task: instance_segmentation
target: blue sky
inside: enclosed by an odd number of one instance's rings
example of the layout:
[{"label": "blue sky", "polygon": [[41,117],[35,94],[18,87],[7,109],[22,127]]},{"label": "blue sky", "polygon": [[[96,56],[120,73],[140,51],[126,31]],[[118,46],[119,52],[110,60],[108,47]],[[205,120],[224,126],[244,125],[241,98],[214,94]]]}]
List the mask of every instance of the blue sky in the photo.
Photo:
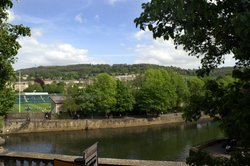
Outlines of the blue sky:
[{"label": "blue sky", "polygon": [[[9,11],[10,15],[9,23],[18,24],[23,24],[31,28],[32,32],[32,36],[18,39],[22,47],[18,54],[17,61],[14,65],[14,69],[18,69],[41,66],[65,65],[85,63],[92,64],[125,64],[148,63],[169,66],[175,66],[183,68],[197,68],[199,65],[199,60],[194,57],[189,57],[188,54],[181,49],[175,50],[174,46],[172,41],[164,41],[161,39],[154,40],[150,32],[146,31],[141,31],[135,27],[133,20],[138,17],[141,11],[141,4],[149,0],[20,0],[14,1],[14,7]],[[234,63],[230,57],[225,66],[232,65]]]}]

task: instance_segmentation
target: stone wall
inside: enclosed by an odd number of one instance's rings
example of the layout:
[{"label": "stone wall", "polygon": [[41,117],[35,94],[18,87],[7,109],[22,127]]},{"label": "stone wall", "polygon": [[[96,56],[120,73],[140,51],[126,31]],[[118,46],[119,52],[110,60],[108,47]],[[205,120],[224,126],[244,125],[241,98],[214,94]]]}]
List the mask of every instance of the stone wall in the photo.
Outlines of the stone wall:
[{"label": "stone wall", "polygon": [[[8,133],[17,133],[32,132],[55,131],[78,130],[92,129],[109,128],[133,127],[136,126],[143,126],[159,124],[173,123],[177,123],[184,122],[182,118],[181,114],[169,114],[154,118],[132,118],[126,117],[128,118],[110,119],[93,119],[71,120],[7,120],[4,122],[3,129],[3,133],[7,134]],[[203,117],[204,120],[208,117]]]},{"label": "stone wall", "polygon": [[23,121],[21,120],[32,119],[37,119],[41,120],[45,119],[45,113],[41,112],[29,112],[27,113],[7,113],[5,116],[5,120],[19,120]]}]

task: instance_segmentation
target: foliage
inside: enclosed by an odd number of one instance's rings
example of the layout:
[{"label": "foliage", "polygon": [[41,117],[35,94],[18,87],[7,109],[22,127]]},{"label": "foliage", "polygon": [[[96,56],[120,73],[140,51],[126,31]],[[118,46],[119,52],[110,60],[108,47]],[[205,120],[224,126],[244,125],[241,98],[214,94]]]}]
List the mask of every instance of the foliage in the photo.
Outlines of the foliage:
[{"label": "foliage", "polygon": [[15,61],[16,59],[15,57],[17,53],[19,48],[21,47],[19,43],[17,41],[18,37],[30,35],[30,29],[21,25],[13,25],[7,22],[8,16],[7,10],[11,8],[12,8],[13,4],[11,0],[3,0],[0,4],[0,79],[0,101],[1,115],[2,113],[3,115],[4,111],[8,111],[13,105],[14,103],[15,102],[10,100],[15,100],[15,98],[13,98],[12,90],[8,89],[7,87],[8,83],[14,79],[15,75],[12,65]]},{"label": "foliage", "polygon": [[81,90],[73,90],[74,94],[68,95],[71,96],[75,103],[78,107],[77,109],[88,113],[92,112],[101,112],[107,114],[112,111],[114,110],[116,102],[116,81],[109,75],[105,73],[102,73],[97,76],[93,84],[89,85],[85,89]]},{"label": "foliage", "polygon": [[135,19],[135,24],[143,30],[147,29],[152,32],[154,38],[159,38],[161,37],[166,40],[172,38],[176,46],[183,45],[184,50],[188,51],[191,56],[201,57],[202,69],[199,74],[208,74],[210,70],[216,67],[223,62],[226,55],[230,53],[233,53],[238,66],[250,66],[250,60],[249,52],[250,48],[250,24],[248,20],[250,19],[250,2],[246,0],[220,0],[210,1],[198,0],[194,1],[182,0],[154,0],[142,4],[143,11],[139,17]]},{"label": "foliage", "polygon": [[78,104],[76,104],[76,100],[70,96],[68,96],[63,102],[62,106],[62,110],[65,110],[69,112],[75,112],[79,110],[80,108]]},{"label": "foliage", "polygon": [[98,112],[97,104],[99,101],[98,91],[96,91],[94,86],[92,85],[90,85],[86,87],[83,92],[81,92],[83,93],[78,96],[78,100],[80,104],[80,106],[82,109],[83,110],[90,113],[90,111],[93,115],[94,112]]},{"label": "foliage", "polygon": [[35,78],[34,81],[34,83],[40,84],[42,88],[45,84],[43,80],[39,78]]},{"label": "foliage", "polygon": [[141,87],[139,90],[137,98],[137,104],[140,110],[147,112],[153,113],[157,113],[158,114],[162,112],[166,112],[174,106],[176,102],[177,98],[176,91],[175,93],[175,88],[171,81],[171,78],[167,71],[163,70],[150,69],[145,72],[145,73],[143,77],[143,82]]},{"label": "foliage", "polygon": [[188,80],[187,83],[189,90],[190,94],[187,105],[186,105],[183,116],[187,119],[186,120],[190,121],[194,120],[198,120],[201,116],[201,114],[203,110],[203,105],[202,105],[204,100],[205,94],[204,85],[205,87],[205,82],[201,79],[198,77],[193,77],[193,78]]},{"label": "foliage", "polygon": [[[85,114],[89,114],[89,113],[93,114],[94,112],[99,113],[103,113],[107,114],[111,112],[120,112],[129,111],[133,110],[134,98],[130,89],[125,83],[120,81],[116,81],[109,75],[105,73],[104,73],[97,76],[93,84],[87,86],[85,89],[81,90],[72,87],[67,89],[68,94],[78,107],[77,110],[82,110]],[[69,103],[70,107],[71,103]]]},{"label": "foliage", "polygon": [[231,76],[224,76],[226,77],[221,77],[217,79],[217,81],[218,83],[223,85],[224,87],[228,87],[229,85],[234,83],[236,80],[236,79]]},{"label": "foliage", "polygon": [[0,116],[0,130],[2,130],[4,121],[4,117],[2,116]]},{"label": "foliage", "polygon": [[[188,158],[187,159],[187,163],[193,165],[245,165],[249,164],[250,158],[249,154],[250,136],[249,132],[250,128],[249,122],[250,116],[250,102],[250,83],[243,81],[237,81],[226,86],[215,80],[208,80],[205,85],[205,92],[203,96],[196,96],[190,100],[190,104],[184,114],[185,118],[190,121],[199,119],[201,112],[215,118],[220,120],[220,125],[225,133],[229,138],[233,138],[237,140],[237,147],[234,153],[231,154],[230,160],[222,160],[218,158],[209,158],[208,159],[209,155],[203,155],[197,154]],[[241,155],[244,153],[246,155]]]},{"label": "foliage", "polygon": [[223,85],[218,83],[214,80],[209,80],[205,85],[205,96],[198,96],[192,101],[190,101],[190,105],[184,114],[187,120],[196,120],[200,117],[202,110],[206,114],[210,115],[211,117],[215,117],[216,119],[220,119],[222,128],[225,132],[225,134],[231,138],[236,138],[242,146],[249,146],[250,141],[250,137],[249,133],[250,127],[248,121],[250,118],[250,112],[249,114],[250,106],[249,102],[250,100],[250,90],[249,92],[250,83],[242,82],[236,82],[228,87],[224,87]]},{"label": "foliage", "polygon": [[[200,0],[191,1],[185,0],[153,0],[142,5],[143,11],[139,17],[135,19],[136,26],[143,30],[147,29],[152,32],[154,38],[162,38],[166,40],[172,38],[176,46],[182,45],[184,49],[191,55],[201,58],[202,69],[197,72],[202,76],[208,73],[213,69],[224,62],[225,56],[231,53],[236,61],[235,67],[233,70],[233,76],[237,78],[236,82],[230,83],[232,81],[226,80],[219,83],[214,80],[207,80],[206,82],[204,95],[198,93],[191,94],[190,104],[185,114],[187,120],[197,120],[200,116],[202,111],[210,116],[220,120],[222,128],[228,136],[238,139],[238,146],[245,148],[249,147],[250,134],[249,133],[250,106],[249,102],[250,90],[250,56],[249,52],[250,48],[250,19],[250,0],[208,0],[210,1]],[[243,159],[240,163],[233,163],[236,165],[244,165]],[[236,159],[234,153],[231,158]],[[196,165],[203,165],[200,162]],[[228,163],[223,161],[223,164]]]},{"label": "foliage", "polygon": [[177,96],[176,105],[176,107],[177,109],[182,107],[186,102],[187,104],[188,98],[190,94],[189,90],[187,86],[187,80],[186,80],[187,78],[186,77],[184,81],[184,79],[181,75],[173,73],[171,73],[172,82],[175,87],[175,91]]},{"label": "foliage", "polygon": [[111,76],[106,73],[101,73],[103,74],[99,74],[93,84],[93,86],[95,90],[95,95],[98,96],[98,99],[95,104],[96,108],[101,112],[108,113],[115,109],[116,100],[115,95],[116,97],[116,82]]},{"label": "foliage", "polygon": [[[131,65],[123,64],[105,65],[106,64],[101,65],[79,64],[80,65],[60,66],[50,66],[46,67],[44,66],[25,69],[22,69],[21,72],[25,75],[29,75],[28,80],[32,80],[37,77],[46,79],[59,80],[59,79],[66,80],[77,79],[75,80],[82,79],[86,79],[97,76],[98,74],[103,73],[108,73],[114,76],[115,75],[136,74],[138,75],[143,73],[148,69],[163,69],[176,73],[183,75],[195,76],[196,70],[192,69],[183,69],[175,67],[170,66],[170,67],[161,66],[149,64],[135,64]],[[216,77],[222,77],[226,75],[231,74],[233,69],[232,67],[224,67],[216,69],[212,73],[211,71],[211,76]]]},{"label": "foliage", "polygon": [[1,90],[0,93],[0,116],[4,115],[6,112],[10,111],[14,104],[15,99],[15,95],[13,90],[10,88],[5,88]]},{"label": "foliage", "polygon": [[121,81],[117,80],[116,87],[116,102],[115,111],[117,112],[121,112],[132,111],[133,107],[133,106],[135,103],[135,99],[133,95],[132,96],[132,91],[129,86],[125,83]]},{"label": "foliage", "polygon": [[196,152],[193,152],[189,155],[191,156],[187,158],[187,164],[191,165],[192,166],[200,166],[204,165],[209,166],[244,166],[249,165],[250,157],[250,155],[247,153],[246,152],[243,156],[243,153],[233,152],[235,154],[230,158],[229,159],[222,157],[213,157],[206,152],[200,151]]},{"label": "foliage", "polygon": [[29,84],[29,85],[25,90],[24,88],[24,92],[48,92],[49,94],[58,93],[63,94],[64,92],[64,83],[55,83],[44,85],[46,84],[41,84],[43,85],[42,87],[40,83],[34,82],[34,84]]},{"label": "foliage", "polygon": [[76,84],[72,84],[68,86],[67,87],[65,93],[67,95],[74,97],[78,96],[79,92],[79,86]]},{"label": "foliage", "polygon": [[44,85],[43,91],[46,92],[50,93],[48,94],[54,93],[58,93],[62,94],[64,91],[64,84],[62,83],[51,83],[53,84]]},{"label": "foliage", "polygon": [[213,77],[221,77],[228,76],[232,76],[232,72],[234,68],[232,67],[223,67],[221,68],[216,68],[210,72],[210,76]]},{"label": "foliage", "polygon": [[204,92],[204,84],[205,84],[203,80],[197,77],[196,77],[192,78],[193,79],[187,81],[188,89],[189,87],[189,91],[192,97],[192,95],[202,96]]},{"label": "foliage", "polygon": [[249,101],[250,97],[249,87],[249,83],[241,82],[236,82],[228,87],[226,87],[222,84],[220,84],[214,80],[211,80],[206,83],[205,88],[205,96],[196,96],[196,100],[190,101],[190,105],[185,114],[186,118],[189,120],[198,119],[200,116],[202,110],[204,113],[221,120],[222,127],[227,135],[231,138],[236,138],[243,142],[247,145],[246,143],[250,141],[250,137],[247,131],[250,129],[247,121],[250,117],[249,109],[250,109]]},{"label": "foliage", "polygon": [[64,79],[62,80],[78,79],[82,78],[85,79],[90,77],[94,77],[102,73],[108,73],[111,75],[118,75],[133,74],[137,74],[144,73],[147,69],[151,68],[156,69],[166,69],[177,72],[181,74],[185,74],[186,73],[190,75],[195,75],[195,71],[193,70],[185,70],[180,68],[174,67],[167,67],[150,64],[132,64],[134,65],[120,64],[109,65],[107,64],[94,65],[88,64],[78,64],[80,65],[59,66],[39,67],[24,69],[21,70],[23,74],[26,74],[30,76],[30,78],[35,78],[37,77],[47,79]]},{"label": "foliage", "polygon": [[66,95],[66,99],[63,101],[62,106],[62,110],[70,112],[75,112],[79,110],[80,108],[79,104],[77,104],[76,99],[78,98],[80,91],[78,86],[76,85],[71,85],[73,86],[68,86],[66,92],[65,97]]},{"label": "foliage", "polygon": [[36,83],[32,84],[31,84],[27,87],[29,88],[24,89],[24,92],[43,92],[43,88],[40,84]]}]

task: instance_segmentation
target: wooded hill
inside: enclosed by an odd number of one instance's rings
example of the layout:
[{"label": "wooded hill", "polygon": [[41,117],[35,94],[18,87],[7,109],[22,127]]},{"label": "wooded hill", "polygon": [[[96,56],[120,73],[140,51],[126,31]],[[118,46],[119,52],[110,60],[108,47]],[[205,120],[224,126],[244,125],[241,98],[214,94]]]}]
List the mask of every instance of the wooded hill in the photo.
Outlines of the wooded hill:
[{"label": "wooded hill", "polygon": [[[171,67],[148,64],[135,64],[131,65],[127,64],[113,64],[115,65],[101,64],[94,65],[90,64],[76,64],[78,65],[58,66],[42,66],[24,69],[20,70],[23,76],[24,75],[29,75],[28,79],[40,78],[47,79],[65,79],[63,80],[74,79],[87,78],[95,76],[101,73],[107,73],[111,75],[117,75],[134,74],[138,74],[143,73],[148,69],[166,69],[166,70],[175,72],[182,75],[188,75],[192,76],[197,74],[195,69],[182,69],[177,67],[169,66]],[[214,70],[211,74],[211,76],[217,77],[226,75],[231,74],[233,68],[231,67],[225,67]]]}]

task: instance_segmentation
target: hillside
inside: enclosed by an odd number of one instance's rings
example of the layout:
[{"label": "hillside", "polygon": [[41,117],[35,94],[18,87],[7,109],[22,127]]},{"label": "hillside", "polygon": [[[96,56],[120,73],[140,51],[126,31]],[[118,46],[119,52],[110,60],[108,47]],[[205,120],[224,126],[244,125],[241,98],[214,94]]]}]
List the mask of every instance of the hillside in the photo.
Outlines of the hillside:
[{"label": "hillside", "polygon": [[[148,69],[151,68],[160,69],[164,69],[179,73],[180,74],[185,75],[189,75],[191,76],[196,75],[195,70],[189,70],[183,69],[176,67],[170,66],[170,67],[148,64],[135,64],[131,65],[125,64],[113,64],[115,65],[101,64],[96,65],[88,64],[77,64],[79,65],[59,66],[43,66],[31,68],[23,69],[20,70],[23,76],[24,75],[29,75],[28,79],[32,79],[38,77],[38,78],[49,79],[65,79],[63,80],[74,79],[87,78],[95,76],[100,73],[101,73],[105,72],[115,76],[116,75],[134,74],[138,74],[142,73]],[[226,68],[222,68],[214,70],[210,75],[216,77],[231,74],[232,68],[233,67],[224,67]]]}]

